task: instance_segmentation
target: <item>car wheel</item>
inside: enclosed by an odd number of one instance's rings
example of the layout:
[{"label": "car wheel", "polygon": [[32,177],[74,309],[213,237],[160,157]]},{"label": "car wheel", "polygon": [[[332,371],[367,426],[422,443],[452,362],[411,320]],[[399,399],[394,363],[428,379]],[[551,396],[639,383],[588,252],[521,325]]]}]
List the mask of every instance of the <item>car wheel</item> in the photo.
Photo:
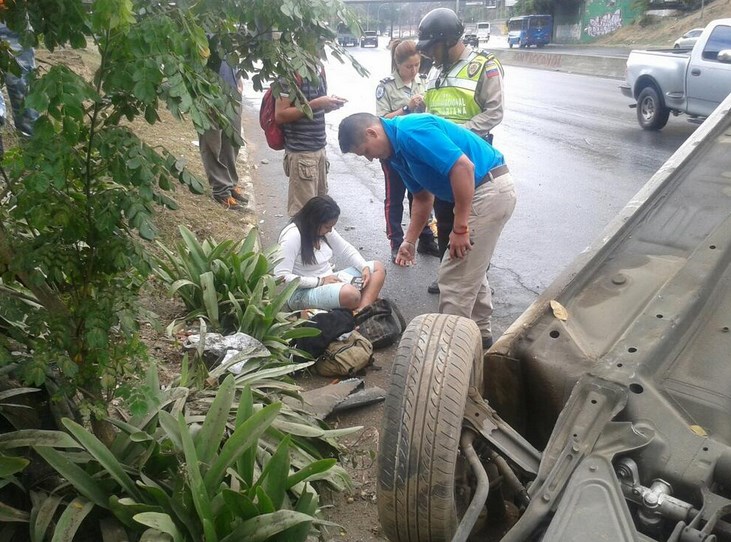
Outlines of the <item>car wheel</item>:
[{"label": "car wheel", "polygon": [[470,470],[459,451],[459,444],[468,390],[471,385],[482,389],[482,349],[479,329],[471,320],[453,315],[425,314],[414,319],[404,332],[393,364],[390,389],[386,398],[378,457],[377,499],[380,522],[388,539],[393,542],[446,542],[451,540],[472,496]]},{"label": "car wheel", "polygon": [[637,118],[640,125],[643,129],[656,131],[662,129],[667,123],[669,118],[670,110],[664,106],[655,88],[651,86],[647,86],[640,93],[637,102]]},{"label": "car wheel", "polygon": [[679,44],[675,43],[677,44],[674,44],[674,49],[678,49],[680,48]]},{"label": "car wheel", "polygon": [[513,44],[511,41],[509,44],[509,48],[511,49],[513,48]]}]

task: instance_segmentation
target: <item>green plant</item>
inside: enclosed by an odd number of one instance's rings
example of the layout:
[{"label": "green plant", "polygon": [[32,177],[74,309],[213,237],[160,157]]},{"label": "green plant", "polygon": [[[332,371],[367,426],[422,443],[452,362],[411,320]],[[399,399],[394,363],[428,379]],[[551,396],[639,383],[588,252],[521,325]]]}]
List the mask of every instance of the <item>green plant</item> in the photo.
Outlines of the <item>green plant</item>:
[{"label": "green plant", "polygon": [[229,240],[219,243],[211,238],[200,242],[186,227],[180,226],[182,241],[178,243],[175,252],[158,243],[165,256],[157,259],[156,273],[169,288],[170,293],[179,296],[188,310],[185,320],[205,317],[214,329],[226,332],[241,331],[261,341],[276,356],[289,357],[289,342],[293,339],[317,334],[313,328],[300,327],[304,320],[297,318],[292,314],[283,312],[287,301],[296,287],[296,282],[282,288],[271,274],[275,261],[275,248],[262,252],[257,249],[257,229],[252,229],[243,240],[237,243]]},{"label": "green plant", "polygon": [[[216,124],[236,138],[228,120],[234,104],[205,66],[211,51],[206,33],[218,33],[216,51],[253,77],[256,86],[279,75],[315,77],[321,42],[333,37],[325,21],[331,17],[346,20],[346,12],[340,1],[324,0],[236,0],[221,3],[155,2],[123,0],[94,0],[90,10],[83,9],[81,0],[31,0],[5,3],[0,18],[35,46],[41,39],[49,50],[65,44],[82,48],[91,39],[99,53],[100,65],[89,81],[60,64],[38,74],[25,103],[40,113],[32,137],[7,153],[0,169],[0,326],[9,336],[0,340],[0,364],[13,364],[22,381],[40,387],[51,375],[60,382],[60,394],[84,400],[84,412],[95,420],[105,418],[108,403],[123,383],[136,381],[148,359],[137,334],[137,292],[151,272],[150,258],[142,241],[155,237],[152,216],[157,205],[177,207],[168,193],[177,183],[199,194],[204,186],[186,170],[183,163],[165,150],[153,148],[136,137],[129,121],[159,122],[158,109],[165,106],[179,120],[191,121],[200,132]],[[95,424],[95,431],[107,442],[114,436],[108,424]],[[12,67],[9,48],[0,48],[0,67]],[[271,31],[276,27],[282,32],[280,40],[272,40]],[[334,54],[342,58],[338,45],[333,43]]]},{"label": "green plant", "polygon": [[[33,496],[29,511],[0,505],[0,520],[27,523],[33,540],[40,540],[55,530],[54,540],[69,541],[79,532],[92,537],[107,529],[124,529],[131,541],[145,535],[160,540],[198,541],[279,540],[289,542],[304,540],[326,522],[319,518],[318,483],[327,483],[339,490],[349,487],[349,478],[333,459],[319,449],[332,450],[332,439],[357,429],[329,431],[290,406],[275,399],[284,391],[294,392],[296,387],[280,378],[309,364],[273,364],[260,360],[248,360],[239,376],[227,375],[217,389],[195,389],[178,385],[161,390],[154,369],[148,373],[147,388],[157,390],[151,402],[155,406],[147,413],[124,420],[110,419],[119,432],[109,448],[83,427],[67,418],[63,423],[67,432],[27,430],[0,435],[0,454],[15,453],[11,456],[0,455],[0,467],[11,477],[27,464],[18,452],[31,446],[63,479],[55,486],[29,488]],[[5,524],[0,529],[0,535],[6,536],[15,525]],[[219,368],[207,381],[214,381],[227,370]]]}]

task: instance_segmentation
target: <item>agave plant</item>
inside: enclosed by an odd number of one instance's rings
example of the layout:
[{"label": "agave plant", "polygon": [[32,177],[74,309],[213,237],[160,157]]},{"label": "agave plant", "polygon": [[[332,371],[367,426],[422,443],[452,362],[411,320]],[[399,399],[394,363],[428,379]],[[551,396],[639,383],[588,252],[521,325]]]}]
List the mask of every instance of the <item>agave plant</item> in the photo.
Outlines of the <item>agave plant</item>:
[{"label": "agave plant", "polygon": [[[109,448],[83,427],[70,419],[63,420],[66,431],[23,430],[0,435],[0,484],[27,466],[22,450],[31,448],[61,476],[57,487],[35,487],[31,493],[32,506],[29,512],[0,505],[0,539],[9,540],[18,524],[27,522],[31,541],[50,540],[65,542],[82,532],[87,536],[124,532],[128,540],[207,541],[303,541],[327,522],[319,518],[318,484],[326,483],[338,490],[349,488],[349,478],[334,458],[320,452],[334,438],[360,428],[332,431],[320,426],[293,407],[269,398],[283,392],[296,392],[296,387],[280,378],[309,364],[267,365],[265,360],[250,360],[238,376],[227,375],[217,390],[188,388],[181,386],[160,389],[154,369],[147,374],[147,387],[157,390],[154,405],[145,415],[110,420],[119,430],[114,442]],[[227,370],[220,366],[209,382]]]},{"label": "agave plant", "polygon": [[170,293],[179,296],[188,310],[185,320],[205,317],[213,329],[226,332],[241,331],[259,340],[277,357],[284,359],[289,352],[289,341],[300,337],[311,336],[317,333],[313,328],[301,327],[304,320],[297,318],[295,314],[285,312],[287,301],[297,287],[296,281],[282,287],[271,273],[276,261],[276,247],[261,252],[257,247],[257,229],[252,229],[243,240],[237,243],[229,239],[220,243],[211,238],[201,242],[187,228],[180,226],[182,241],[178,243],[175,252],[158,243],[166,256],[157,260],[157,274],[168,285]]}]

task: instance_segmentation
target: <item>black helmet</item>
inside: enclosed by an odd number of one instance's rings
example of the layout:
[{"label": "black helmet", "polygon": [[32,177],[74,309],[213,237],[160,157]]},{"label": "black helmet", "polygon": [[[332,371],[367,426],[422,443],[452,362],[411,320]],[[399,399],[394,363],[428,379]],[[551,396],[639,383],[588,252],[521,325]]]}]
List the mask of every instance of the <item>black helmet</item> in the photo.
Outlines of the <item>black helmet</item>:
[{"label": "black helmet", "polygon": [[447,8],[438,8],[431,11],[424,16],[421,21],[418,28],[418,38],[417,49],[422,51],[427,49],[436,42],[444,42],[450,48],[454,46],[460,39],[464,31],[464,27],[458,18],[455,12]]}]

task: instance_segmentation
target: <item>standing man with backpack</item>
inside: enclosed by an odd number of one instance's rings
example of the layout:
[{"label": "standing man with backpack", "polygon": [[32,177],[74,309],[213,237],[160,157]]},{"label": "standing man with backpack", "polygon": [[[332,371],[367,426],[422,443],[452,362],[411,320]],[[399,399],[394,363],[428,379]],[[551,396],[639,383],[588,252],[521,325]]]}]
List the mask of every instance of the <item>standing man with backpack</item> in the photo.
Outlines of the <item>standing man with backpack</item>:
[{"label": "standing man with backpack", "polygon": [[[434,62],[430,73],[425,98],[427,112],[462,125],[492,144],[491,130],[501,122],[503,117],[503,69],[494,54],[467,46],[461,40],[465,28],[453,10],[446,8],[437,8],[426,14],[419,24],[417,49]],[[433,204],[437,223],[439,252],[442,258],[446,251],[454,220],[453,203],[437,198]],[[435,281],[428,286],[429,293],[439,293],[439,284]]]},{"label": "standing man with backpack", "polygon": [[336,96],[328,96],[324,67],[320,71],[315,81],[300,79],[297,84],[312,111],[312,118],[307,117],[304,112],[296,107],[294,93],[285,80],[280,78],[283,89],[275,104],[275,121],[283,128],[285,153],[283,164],[285,174],[289,179],[287,212],[291,218],[314,196],[324,196],[328,193],[327,174],[329,165],[325,148],[326,144],[325,113],[338,109],[348,101]]}]

